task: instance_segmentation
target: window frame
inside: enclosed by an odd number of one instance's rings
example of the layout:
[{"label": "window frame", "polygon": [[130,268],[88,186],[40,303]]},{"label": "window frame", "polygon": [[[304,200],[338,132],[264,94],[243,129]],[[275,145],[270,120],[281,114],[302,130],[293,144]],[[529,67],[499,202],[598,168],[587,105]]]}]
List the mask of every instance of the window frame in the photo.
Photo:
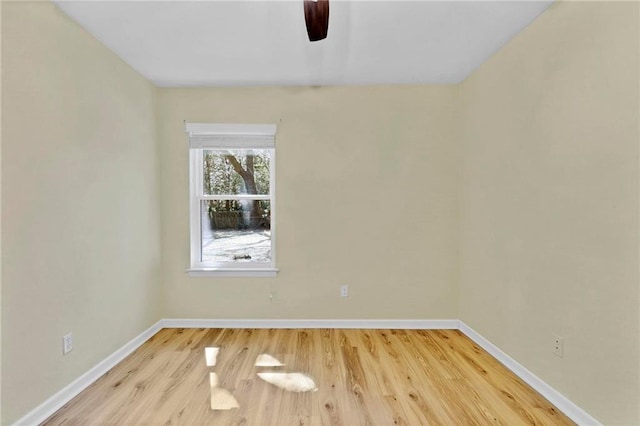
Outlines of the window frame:
[{"label": "window frame", "polygon": [[[272,124],[230,124],[208,123],[184,123],[189,137],[189,168],[190,244],[190,267],[187,271],[190,276],[259,277],[275,277],[278,271],[276,267],[276,159],[275,139],[276,126]],[[225,199],[242,200],[268,200],[270,204],[270,224],[271,262],[230,262],[210,263],[202,262],[202,225],[201,202],[208,200],[226,200]],[[226,149],[256,149],[269,151],[269,194],[240,194],[204,195],[203,152],[209,150],[224,150]]]}]

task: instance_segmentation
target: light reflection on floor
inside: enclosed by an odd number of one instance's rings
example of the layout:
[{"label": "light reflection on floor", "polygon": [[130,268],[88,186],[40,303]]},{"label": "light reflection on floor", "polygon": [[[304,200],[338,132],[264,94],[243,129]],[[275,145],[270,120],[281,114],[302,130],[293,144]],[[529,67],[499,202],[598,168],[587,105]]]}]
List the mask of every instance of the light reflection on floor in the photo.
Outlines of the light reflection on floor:
[{"label": "light reflection on floor", "polygon": [[283,366],[286,364],[281,363],[279,360],[272,356],[268,354],[260,354],[257,358],[255,364],[256,367],[276,367]]},{"label": "light reflection on floor", "polygon": [[304,374],[300,373],[272,372],[259,372],[258,375],[261,379],[278,387],[290,392],[298,392],[317,391],[318,389],[313,379]]},{"label": "light reflection on floor", "polygon": [[[282,371],[264,371],[256,373],[259,378],[286,391],[299,393],[300,392],[317,391],[318,389],[313,379],[306,375],[298,372],[290,373]],[[210,387],[211,397],[210,402],[212,410],[227,410],[239,408],[239,403],[229,390],[219,387],[220,381],[218,375],[214,372],[210,372]],[[257,367],[282,367],[286,365],[281,363],[278,359],[268,354],[261,354],[257,357],[254,365]],[[213,367],[217,364],[217,359],[220,349],[219,347],[205,347],[205,362],[208,367]]]},{"label": "light reflection on floor", "polygon": [[206,364],[209,368],[216,365],[217,355],[219,351],[219,347],[206,347],[205,350],[205,358]]},{"label": "light reflection on floor", "polygon": [[210,375],[211,399],[210,398],[211,410],[227,410],[240,407],[235,397],[227,390],[223,388],[218,387],[219,383],[218,376],[213,371]]}]

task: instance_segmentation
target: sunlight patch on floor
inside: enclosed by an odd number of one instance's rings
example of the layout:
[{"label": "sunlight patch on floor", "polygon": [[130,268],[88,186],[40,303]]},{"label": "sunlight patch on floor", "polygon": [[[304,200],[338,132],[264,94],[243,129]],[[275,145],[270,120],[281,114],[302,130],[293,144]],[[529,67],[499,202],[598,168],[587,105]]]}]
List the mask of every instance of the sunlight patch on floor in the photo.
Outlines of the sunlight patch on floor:
[{"label": "sunlight patch on floor", "polygon": [[257,375],[263,380],[287,391],[294,392],[298,392],[317,391],[318,389],[313,379],[301,373],[268,372],[261,372]]},{"label": "sunlight patch on floor", "polygon": [[218,377],[216,373],[210,373],[211,399],[211,410],[228,410],[236,408],[239,408],[239,404],[236,399],[228,390],[218,387],[219,383]]},{"label": "sunlight patch on floor", "polygon": [[206,365],[209,367],[215,366],[217,361],[217,355],[219,351],[219,347],[206,347],[205,350],[205,357]]},{"label": "sunlight patch on floor", "polygon": [[283,366],[286,364],[281,363],[279,360],[272,356],[268,354],[260,354],[257,358],[255,364],[256,367],[276,367]]}]

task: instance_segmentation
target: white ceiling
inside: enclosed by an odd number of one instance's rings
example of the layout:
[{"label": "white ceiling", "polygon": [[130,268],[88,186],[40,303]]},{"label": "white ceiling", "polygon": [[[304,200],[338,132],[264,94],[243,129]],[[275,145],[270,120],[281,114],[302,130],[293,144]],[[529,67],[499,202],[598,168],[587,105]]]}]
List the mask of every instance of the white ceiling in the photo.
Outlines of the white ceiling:
[{"label": "white ceiling", "polygon": [[552,1],[343,1],[331,0],[328,38],[311,44],[307,38],[302,1],[183,1],[57,1],[57,6],[148,79],[160,86],[337,85],[352,84],[456,83],[463,80],[477,67],[531,22],[550,5]]}]

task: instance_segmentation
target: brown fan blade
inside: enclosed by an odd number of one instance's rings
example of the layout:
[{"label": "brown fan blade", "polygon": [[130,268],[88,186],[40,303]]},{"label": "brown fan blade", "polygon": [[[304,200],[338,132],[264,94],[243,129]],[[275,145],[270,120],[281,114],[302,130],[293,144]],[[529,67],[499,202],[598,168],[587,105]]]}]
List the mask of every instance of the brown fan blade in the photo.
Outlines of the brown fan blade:
[{"label": "brown fan blade", "polygon": [[329,0],[304,0],[304,7],[305,19],[309,40],[312,42],[321,40],[327,38],[329,15]]}]

